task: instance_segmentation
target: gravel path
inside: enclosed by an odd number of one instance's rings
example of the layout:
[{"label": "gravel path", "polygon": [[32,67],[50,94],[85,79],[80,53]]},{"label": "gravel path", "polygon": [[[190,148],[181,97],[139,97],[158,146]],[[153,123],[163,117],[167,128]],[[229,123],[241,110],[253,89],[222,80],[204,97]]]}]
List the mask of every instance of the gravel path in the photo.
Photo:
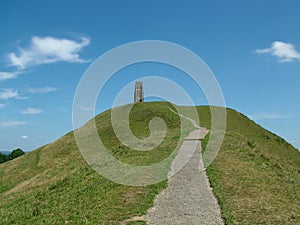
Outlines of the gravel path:
[{"label": "gravel path", "polygon": [[[153,208],[149,209],[145,218],[148,224],[153,225],[176,225],[180,224],[189,225],[219,225],[224,224],[220,214],[220,209],[216,199],[212,192],[203,164],[201,152],[201,143],[199,139],[203,139],[208,132],[208,130],[202,128],[198,128],[190,133],[184,142],[172,164],[169,174],[168,187],[164,190],[156,197]],[[190,154],[191,158],[188,157]]]}]

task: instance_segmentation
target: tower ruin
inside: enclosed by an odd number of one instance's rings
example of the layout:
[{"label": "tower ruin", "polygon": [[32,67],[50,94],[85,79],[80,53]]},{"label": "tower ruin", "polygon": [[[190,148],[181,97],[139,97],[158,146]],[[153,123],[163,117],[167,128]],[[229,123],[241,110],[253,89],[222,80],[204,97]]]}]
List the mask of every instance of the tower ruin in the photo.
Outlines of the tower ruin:
[{"label": "tower ruin", "polygon": [[135,85],[134,98],[134,102],[144,102],[144,93],[143,86],[143,82],[136,82]]}]

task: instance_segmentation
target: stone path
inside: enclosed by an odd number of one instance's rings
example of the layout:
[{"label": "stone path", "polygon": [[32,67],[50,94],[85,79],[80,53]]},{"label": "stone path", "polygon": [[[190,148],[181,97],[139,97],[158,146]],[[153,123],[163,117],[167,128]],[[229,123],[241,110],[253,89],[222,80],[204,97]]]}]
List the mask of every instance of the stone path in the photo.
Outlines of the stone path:
[{"label": "stone path", "polygon": [[220,225],[224,224],[220,214],[220,209],[216,199],[212,192],[203,164],[201,152],[201,144],[200,139],[203,139],[208,132],[205,128],[201,128],[195,124],[195,128],[198,128],[190,133],[183,143],[177,155],[172,163],[169,174],[168,187],[164,190],[156,197],[153,208],[149,209],[145,218],[148,224],[153,225],[177,225],[181,224],[188,225]]}]

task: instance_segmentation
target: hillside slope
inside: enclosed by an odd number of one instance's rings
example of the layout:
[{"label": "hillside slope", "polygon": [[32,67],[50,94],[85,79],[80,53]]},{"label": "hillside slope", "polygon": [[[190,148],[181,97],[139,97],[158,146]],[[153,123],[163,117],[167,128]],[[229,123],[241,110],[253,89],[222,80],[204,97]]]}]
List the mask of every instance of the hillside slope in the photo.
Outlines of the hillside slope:
[{"label": "hillside slope", "polygon": [[259,126],[243,115],[233,110],[227,109],[227,126],[225,138],[222,147],[213,163],[208,169],[208,175],[223,210],[222,214],[228,224],[300,224],[300,152],[281,138],[273,134]]},{"label": "hillside slope", "polygon": [[[73,133],[72,131],[53,143],[41,147],[17,159],[0,165],[0,224],[62,224],[66,223],[77,224],[117,224],[131,217],[145,214],[146,210],[152,205],[155,195],[162,189],[166,187],[166,181],[144,187],[134,187],[117,184],[105,179],[89,167],[78,150]],[[216,194],[223,209],[223,215],[228,224],[300,224],[299,214],[300,180],[300,153],[282,139],[260,127],[238,112],[228,109],[228,124],[224,143],[216,159],[208,169],[208,173]],[[170,104],[161,102],[135,104],[130,115],[130,123],[132,131],[137,137],[146,138],[149,134],[148,122],[154,117],[163,117],[168,129],[166,138],[158,147],[151,151],[143,152],[133,151],[121,144],[115,136],[110,121],[110,111],[103,112],[95,118],[100,137],[106,146],[116,158],[129,164],[138,165],[148,165],[162,160],[170,154],[180,140],[180,118],[169,110]],[[197,107],[201,122],[201,126],[210,127],[210,112],[209,107]],[[182,107],[188,111],[189,107]]]},{"label": "hillside slope", "polygon": [[[71,132],[52,143],[39,148],[17,159],[0,165],[0,224],[63,224],[67,223],[76,224],[116,224],[135,215],[143,215],[152,204],[154,197],[161,189],[166,187],[166,181],[144,187],[134,187],[117,184],[102,177],[89,167],[78,150],[73,133]],[[132,151],[120,143],[113,133],[110,120],[110,111],[103,112],[95,118],[100,137],[106,146],[116,158],[130,164],[151,164],[168,156],[180,140],[180,120],[178,115],[171,112],[167,107],[173,107],[167,103],[140,103],[133,106],[130,117],[131,129],[135,135],[142,138],[149,135],[148,123],[154,117],[159,117],[164,120],[168,129],[165,140],[156,148],[152,151],[142,152]]]}]

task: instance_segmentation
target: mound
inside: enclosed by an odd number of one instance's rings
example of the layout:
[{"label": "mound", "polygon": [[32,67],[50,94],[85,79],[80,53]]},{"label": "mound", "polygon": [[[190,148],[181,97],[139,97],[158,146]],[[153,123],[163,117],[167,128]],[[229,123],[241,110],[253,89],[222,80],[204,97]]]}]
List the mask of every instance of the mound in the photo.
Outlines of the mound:
[{"label": "mound", "polygon": [[[117,184],[101,176],[88,166],[78,149],[73,131],[53,142],[39,148],[23,156],[0,165],[0,216],[2,224],[61,224],[65,223],[78,224],[88,223],[93,224],[117,224],[132,217],[144,215],[148,208],[152,207],[154,196],[166,186],[166,181],[147,186],[136,187]],[[227,224],[300,224],[300,214],[300,153],[281,138],[269,132],[234,110],[228,109],[227,129],[224,142],[214,162],[208,167],[208,174],[215,193],[222,208],[222,212]],[[130,128],[134,135],[142,139],[150,136],[149,121],[156,116],[163,119],[167,128],[166,138],[160,145],[151,151],[134,151],[120,143],[116,137],[111,124],[111,110],[106,111],[95,117],[98,134],[106,147],[115,158],[128,164],[137,165],[148,165],[161,161],[170,155],[180,141],[180,117],[167,108],[172,104],[162,102],[140,103],[134,105],[130,114]],[[210,129],[210,107],[197,107],[201,125]],[[189,107],[181,107],[188,115]],[[84,130],[90,122],[78,130]]]}]

